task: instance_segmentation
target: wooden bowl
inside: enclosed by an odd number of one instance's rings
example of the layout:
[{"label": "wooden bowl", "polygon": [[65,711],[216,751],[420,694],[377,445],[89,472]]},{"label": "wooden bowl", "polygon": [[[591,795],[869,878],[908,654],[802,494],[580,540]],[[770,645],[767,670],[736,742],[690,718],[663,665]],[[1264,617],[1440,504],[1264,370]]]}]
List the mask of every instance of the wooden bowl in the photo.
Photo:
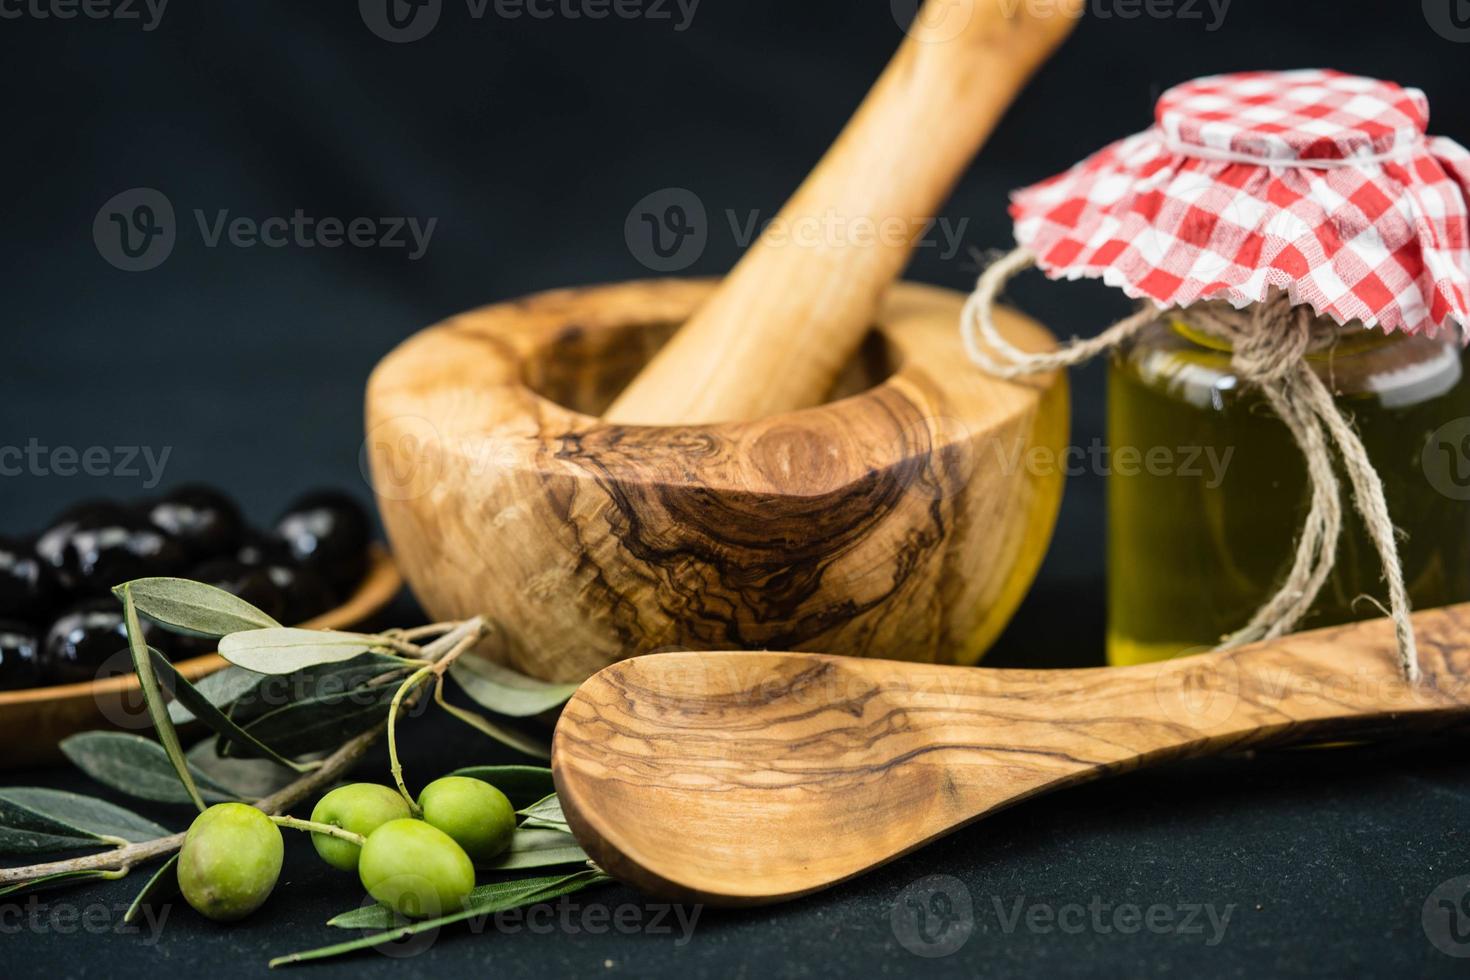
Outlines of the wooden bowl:
[{"label": "wooden bowl", "polygon": [[[151,729],[143,707],[140,689],[135,676],[121,675],[95,681],[0,692],[0,769],[51,762],[61,758],[57,745],[67,736],[90,729],[119,727],[116,720],[128,719],[127,728]],[[312,628],[345,628],[364,620],[388,604],[402,587],[402,579],[387,549],[374,545],[367,573],[357,590],[345,603],[301,625]],[[192,682],[224,667],[228,663],[215,653],[176,662],[175,668]]]},{"label": "wooden bowl", "polygon": [[[715,287],[712,281],[662,280],[550,292],[465,313],[411,337],[376,367],[367,392],[367,449],[379,506],[401,569],[419,600],[434,619],[488,614],[499,626],[486,653],[526,673],[556,681],[579,681],[620,658],[669,649],[815,650],[917,661],[971,663],[994,640],[1025,592],[1046,548],[1060,500],[1067,403],[1065,379],[1052,375],[1009,383],[987,376],[967,360],[958,333],[961,293],[908,283],[893,288],[872,334],[826,404],[747,423],[658,427],[608,424],[596,416]],[[1039,349],[1053,342],[1043,327],[1008,313],[1001,326],[1021,346]]]}]

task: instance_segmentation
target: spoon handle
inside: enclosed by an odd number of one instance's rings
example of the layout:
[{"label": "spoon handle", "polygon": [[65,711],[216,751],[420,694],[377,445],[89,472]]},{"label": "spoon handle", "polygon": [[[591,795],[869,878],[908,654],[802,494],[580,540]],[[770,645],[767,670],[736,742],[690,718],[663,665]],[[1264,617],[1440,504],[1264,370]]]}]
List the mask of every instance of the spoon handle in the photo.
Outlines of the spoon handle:
[{"label": "spoon handle", "polygon": [[1400,672],[1391,622],[1380,619],[1290,636],[1243,648],[1133,667],[1053,671],[932,668],[920,672],[890,671],[883,690],[910,711],[934,710],[926,727],[930,743],[960,779],[967,768],[983,765],[986,773],[963,793],[965,807],[977,815],[1052,788],[1149,764],[1258,746],[1318,743],[1447,728],[1470,723],[1470,603],[1415,614],[1424,677],[1411,685]]}]

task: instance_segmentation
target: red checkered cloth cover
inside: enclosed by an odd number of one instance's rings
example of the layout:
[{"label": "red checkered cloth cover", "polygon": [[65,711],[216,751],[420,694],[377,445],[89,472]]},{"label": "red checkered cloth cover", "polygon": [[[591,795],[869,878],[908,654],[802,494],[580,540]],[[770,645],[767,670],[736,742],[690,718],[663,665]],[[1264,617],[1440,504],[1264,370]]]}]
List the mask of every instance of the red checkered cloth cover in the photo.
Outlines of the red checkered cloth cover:
[{"label": "red checkered cloth cover", "polygon": [[1131,296],[1182,307],[1202,299],[1225,299],[1237,308],[1264,300],[1273,286],[1341,323],[1356,320],[1388,330],[1436,332],[1455,323],[1470,334],[1470,152],[1447,138],[1427,138],[1428,102],[1420,90],[1326,70],[1242,73],[1204,78],[1175,87],[1159,99],[1153,128],[1116,142],[1064,173],[1014,194],[1011,209],[1017,241],[1036,256],[1038,266],[1052,279],[1100,278]]}]

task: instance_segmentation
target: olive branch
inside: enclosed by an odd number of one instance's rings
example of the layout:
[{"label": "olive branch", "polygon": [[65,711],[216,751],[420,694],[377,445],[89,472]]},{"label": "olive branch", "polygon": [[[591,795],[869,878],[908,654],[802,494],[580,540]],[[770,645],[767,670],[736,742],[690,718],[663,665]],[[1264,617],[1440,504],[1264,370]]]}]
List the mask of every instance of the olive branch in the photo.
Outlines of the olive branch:
[{"label": "olive branch", "polygon": [[[419,812],[399,760],[396,728],[403,713],[430,702],[473,729],[531,756],[547,758],[546,743],[503,722],[450,703],[445,696],[446,676],[487,712],[515,720],[557,709],[576,687],[543,683],[467,653],[492,632],[484,617],[371,634],[286,628],[233,594],[189,580],[153,577],[118,585],[132,660],[156,740],[122,732],[88,731],[63,741],[62,750],[74,764],[106,787],[153,802],[186,804],[201,812],[211,802],[245,800],[285,827],[318,832],[336,832],[286,814],[340,780],[386,734],[393,782],[414,813]],[[29,787],[0,788],[0,854],[39,854],[106,847],[96,853],[0,870],[0,895],[125,876],[136,867],[174,854],[144,886],[125,917],[130,922],[145,905],[177,892],[171,871],[186,836],[100,798]],[[374,915],[344,914],[328,924],[387,930],[358,940],[277,959],[272,964],[331,956],[480,914],[551,898],[610,880],[593,866],[572,837],[556,801],[548,770],[538,766],[490,766],[456,771],[492,782],[517,801],[521,818],[510,847],[487,870],[506,872],[582,864],[582,872],[481,885],[459,916],[407,924],[381,906]],[[231,665],[194,684],[143,640],[142,617],[174,632],[219,639],[219,651]],[[201,723],[212,735],[185,751],[178,728]]]}]

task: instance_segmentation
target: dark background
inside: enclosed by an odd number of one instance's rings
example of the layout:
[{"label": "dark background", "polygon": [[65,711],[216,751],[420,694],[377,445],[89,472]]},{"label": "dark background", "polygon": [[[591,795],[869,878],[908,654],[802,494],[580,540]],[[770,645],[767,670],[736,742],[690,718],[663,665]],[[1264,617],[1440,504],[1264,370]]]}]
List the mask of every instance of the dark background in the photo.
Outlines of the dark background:
[{"label": "dark background", "polygon": [[[375,361],[413,331],[462,309],[546,288],[650,276],[623,232],[629,210],[644,196],[675,186],[694,191],[710,215],[707,246],[685,272],[718,275],[740,254],[724,214],[772,216],[842,125],[902,35],[887,0],[702,0],[684,31],[672,19],[472,18],[463,0],[445,0],[437,29],[416,43],[390,44],[368,30],[354,2],[173,3],[150,32],[137,20],[55,19],[1,4],[0,65],[4,86],[0,445],[169,449],[160,487],[201,479],[230,487],[253,517],[266,521],[299,491],[325,482],[370,498],[359,469],[362,385]],[[1451,973],[1464,964],[1434,950],[1419,927],[1419,907],[1438,882],[1470,871],[1466,842],[1470,773],[1457,743],[1276,755],[1131,778],[1028,806],[952,838],[861,882],[776,911],[705,917],[688,947],[653,937],[514,936],[446,941],[410,964],[364,957],[332,970],[613,974],[1047,973]],[[1470,44],[1437,34],[1420,2],[1232,2],[1217,30],[1208,4],[1156,4],[1172,16],[1125,18],[1130,0],[1107,0],[1032,83],[943,211],[971,249],[1009,246],[1004,195],[1150,123],[1152,101],[1164,87],[1201,74],[1249,68],[1335,67],[1423,87],[1433,106],[1431,130],[1470,144]],[[267,954],[327,940],[315,924],[356,896],[295,857],[287,875],[316,882],[234,933],[180,913],[159,947],[93,937],[6,937],[8,966],[104,975],[262,965]],[[1071,481],[1051,556],[994,661],[1097,662],[1102,642],[1102,483],[1088,476]],[[1198,937],[1001,934],[990,898],[1086,903],[1095,893],[1110,902],[1238,904],[1226,941],[1206,949]],[[411,261],[403,248],[206,247],[194,210],[210,215],[437,218],[426,255]],[[939,871],[961,877],[975,898],[978,933],[953,957],[922,960],[896,944],[887,916],[907,883]],[[161,190],[177,213],[175,249],[153,270],[124,273],[103,261],[92,220],[112,196],[139,186]],[[92,495],[144,495],[144,476],[27,474],[0,477],[0,521],[10,534],[37,528],[66,503]],[[1096,285],[1050,285],[1033,276],[1014,297],[1061,335],[1090,333],[1126,309],[1119,297]],[[1102,435],[1101,370],[1094,366],[1074,374],[1074,443]],[[919,252],[911,277],[963,289],[977,272],[973,258]],[[67,896],[127,901],[133,881]],[[453,749],[476,762],[496,755],[474,744]],[[26,780],[61,785],[61,772]]]}]

